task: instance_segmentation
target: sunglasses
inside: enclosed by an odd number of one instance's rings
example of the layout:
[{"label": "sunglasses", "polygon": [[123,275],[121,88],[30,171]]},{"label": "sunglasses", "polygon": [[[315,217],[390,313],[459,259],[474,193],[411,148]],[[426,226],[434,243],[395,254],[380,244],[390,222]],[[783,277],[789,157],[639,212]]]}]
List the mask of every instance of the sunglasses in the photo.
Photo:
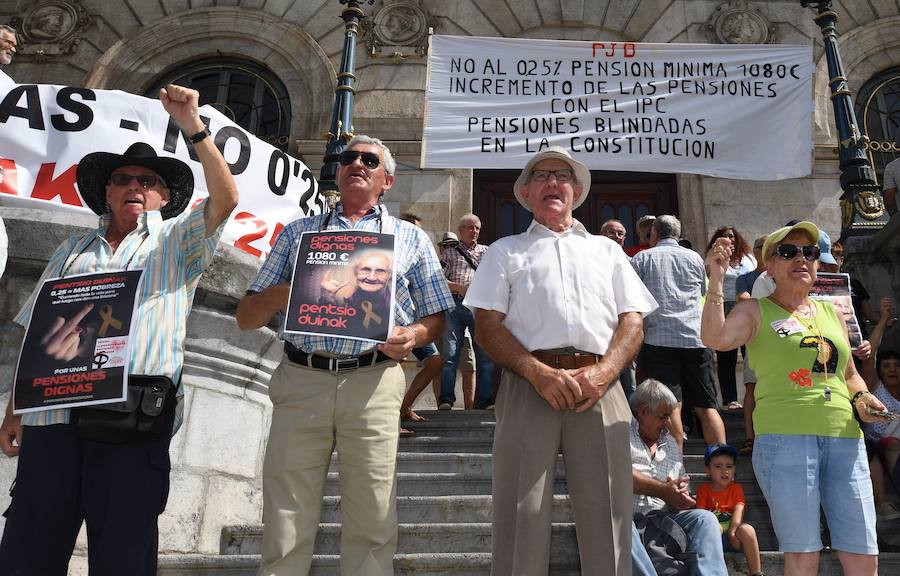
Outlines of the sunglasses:
[{"label": "sunglasses", "polygon": [[138,184],[144,189],[148,189],[154,186],[158,183],[162,186],[165,187],[163,180],[155,176],[149,175],[134,175],[126,173],[116,173],[111,175],[109,181],[112,185],[119,186],[127,186],[133,180],[137,180]]},{"label": "sunglasses", "polygon": [[569,169],[560,169],[558,170],[533,170],[531,176],[532,180],[539,182],[546,182],[549,178],[553,174],[558,182],[563,183],[573,180],[574,176],[573,170]]},{"label": "sunglasses", "polygon": [[340,153],[339,160],[342,166],[347,166],[351,164],[359,158],[367,169],[372,170],[376,169],[380,165],[380,160],[377,154],[370,152],[363,152],[355,150],[346,150]]},{"label": "sunglasses", "polygon": [[809,245],[799,246],[791,244],[779,244],[776,251],[779,257],[785,260],[792,260],[802,251],[803,256],[806,261],[814,261],[819,259],[820,255],[820,248],[816,245]]}]

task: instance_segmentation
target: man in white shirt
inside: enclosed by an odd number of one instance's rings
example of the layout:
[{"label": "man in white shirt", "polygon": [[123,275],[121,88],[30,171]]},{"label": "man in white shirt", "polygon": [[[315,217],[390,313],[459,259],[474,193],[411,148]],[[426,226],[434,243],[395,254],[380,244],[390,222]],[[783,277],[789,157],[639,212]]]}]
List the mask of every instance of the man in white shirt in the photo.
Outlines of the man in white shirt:
[{"label": "man in white shirt", "polygon": [[[17,45],[16,30],[8,25],[0,25],[0,66],[5,66],[11,63],[13,56],[17,50]],[[6,73],[0,70],[0,87],[5,87],[16,83]]]},{"label": "man in white shirt", "polygon": [[631,414],[617,376],[636,354],[642,339],[642,317],[656,308],[656,303],[637,277],[619,245],[605,237],[592,235],[571,216],[590,191],[590,171],[561,148],[551,147],[531,157],[515,184],[514,192],[519,202],[534,214],[534,221],[525,233],[498,239],[485,253],[463,302],[475,311],[478,342],[504,371],[496,403],[497,422],[493,450],[493,576],[542,576],[548,574],[552,502],[558,451],[564,454],[567,483],[573,505],[583,576],[631,574],[630,500],[632,491],[628,439]]}]

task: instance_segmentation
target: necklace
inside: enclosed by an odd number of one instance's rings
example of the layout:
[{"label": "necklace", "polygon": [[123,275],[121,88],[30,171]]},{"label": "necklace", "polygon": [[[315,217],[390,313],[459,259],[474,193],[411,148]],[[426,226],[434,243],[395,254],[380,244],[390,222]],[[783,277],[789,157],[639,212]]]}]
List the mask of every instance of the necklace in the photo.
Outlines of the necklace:
[{"label": "necklace", "polygon": [[828,384],[828,363],[832,355],[832,349],[825,339],[818,324],[815,304],[808,297],[805,302],[807,312],[805,315],[799,314],[797,309],[792,310],[776,298],[770,295],[769,298],[780,307],[790,312],[790,316],[796,319],[804,329],[809,330],[816,338],[816,348],[817,352],[816,359],[824,374],[825,387],[824,391],[825,401],[831,401],[831,390]]}]

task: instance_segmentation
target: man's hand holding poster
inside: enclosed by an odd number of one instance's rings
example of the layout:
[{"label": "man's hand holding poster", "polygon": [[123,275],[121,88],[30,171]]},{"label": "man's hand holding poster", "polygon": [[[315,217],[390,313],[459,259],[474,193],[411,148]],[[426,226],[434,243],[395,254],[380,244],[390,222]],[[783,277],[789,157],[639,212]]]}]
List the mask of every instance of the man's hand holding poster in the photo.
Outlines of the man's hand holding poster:
[{"label": "man's hand holding poster", "polygon": [[115,402],[125,399],[130,351],[130,334],[136,297],[143,277],[142,269],[70,276],[45,281],[36,297],[17,366],[14,395],[14,414],[43,410]]},{"label": "man's hand holding poster", "polygon": [[395,275],[393,235],[361,231],[324,231],[302,233],[293,276],[284,332],[332,336],[383,343],[387,340],[393,325]]}]

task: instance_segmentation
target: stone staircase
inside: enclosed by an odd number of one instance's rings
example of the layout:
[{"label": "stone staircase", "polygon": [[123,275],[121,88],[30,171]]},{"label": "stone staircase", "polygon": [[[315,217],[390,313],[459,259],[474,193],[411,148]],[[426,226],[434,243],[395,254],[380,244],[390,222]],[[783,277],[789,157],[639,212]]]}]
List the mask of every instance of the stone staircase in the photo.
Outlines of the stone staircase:
[{"label": "stone staircase", "polygon": [[[399,544],[395,564],[396,574],[422,576],[455,575],[488,575],[490,571],[491,513],[491,446],[495,419],[490,411],[420,411],[429,422],[403,424],[416,435],[401,438],[398,457],[398,488]],[[193,576],[197,575],[254,576],[261,548],[262,526],[227,526],[222,530],[220,555],[161,555],[158,575],[163,576]],[[337,480],[340,455],[335,455],[327,482],[319,533],[316,541],[312,575],[339,575],[340,505]],[[560,459],[554,498],[550,573],[554,576],[579,574],[577,544],[570,503],[567,497],[563,467]],[[763,553],[764,570],[771,576],[783,574],[782,560],[769,518],[768,509],[755,481],[750,463],[742,460],[737,477],[744,487],[748,502],[747,519],[756,528]],[[701,440],[691,439],[686,444],[686,465],[694,487],[704,479],[702,455],[705,446]],[[900,574],[900,554],[882,554],[879,574]],[[742,440],[742,423],[737,416],[725,416],[728,436],[736,445]],[[824,553],[819,574],[842,574],[836,555]],[[726,555],[730,574],[747,574],[743,555]]]}]

